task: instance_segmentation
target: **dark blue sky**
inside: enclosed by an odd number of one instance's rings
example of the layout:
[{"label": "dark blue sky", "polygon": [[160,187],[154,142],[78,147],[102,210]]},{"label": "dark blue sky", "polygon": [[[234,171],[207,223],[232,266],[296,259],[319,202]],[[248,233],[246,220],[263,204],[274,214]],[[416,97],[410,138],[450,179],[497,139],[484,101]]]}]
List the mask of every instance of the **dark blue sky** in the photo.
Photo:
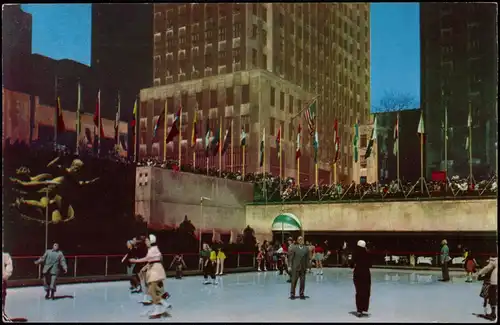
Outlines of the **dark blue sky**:
[{"label": "dark blue sky", "polygon": [[[417,108],[420,96],[420,51],[419,28],[419,3],[371,3],[371,105],[376,107],[386,91],[412,94],[415,98]],[[33,15],[33,52],[57,59],[69,58],[90,66],[91,52],[91,4],[25,4],[22,8]]]}]

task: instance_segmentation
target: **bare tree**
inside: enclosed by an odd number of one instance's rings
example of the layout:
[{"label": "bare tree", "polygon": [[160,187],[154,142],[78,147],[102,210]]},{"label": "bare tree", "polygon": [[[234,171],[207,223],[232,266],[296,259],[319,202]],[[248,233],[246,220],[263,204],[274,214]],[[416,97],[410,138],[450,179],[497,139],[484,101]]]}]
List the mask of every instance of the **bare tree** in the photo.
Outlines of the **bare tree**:
[{"label": "bare tree", "polygon": [[385,91],[384,95],[380,101],[379,106],[374,106],[376,112],[394,112],[403,110],[407,109],[416,108],[417,102],[416,97],[408,93],[396,92],[398,91]]}]

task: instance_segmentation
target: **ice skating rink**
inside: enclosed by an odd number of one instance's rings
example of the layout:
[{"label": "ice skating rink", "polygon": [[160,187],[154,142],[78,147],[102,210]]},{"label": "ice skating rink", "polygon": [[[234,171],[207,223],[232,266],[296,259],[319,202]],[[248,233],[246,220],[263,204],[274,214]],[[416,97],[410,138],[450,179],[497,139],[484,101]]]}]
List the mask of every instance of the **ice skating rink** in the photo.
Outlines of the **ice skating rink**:
[{"label": "ice skating rink", "polygon": [[42,287],[8,288],[6,311],[10,317],[25,317],[31,322],[227,322],[460,322],[464,323],[489,321],[475,317],[472,313],[482,313],[482,300],[479,296],[481,282],[466,283],[463,274],[451,272],[452,280],[447,283],[438,282],[441,273],[433,271],[411,271],[372,269],[372,293],[368,318],[357,318],[349,313],[355,310],[354,291],[351,269],[324,269],[324,276],[308,274],[306,281],[306,294],[310,299],[292,301],[288,299],[290,288],[285,277],[272,272],[229,274],[220,278],[219,285],[203,285],[201,276],[187,277],[181,280],[167,279],[165,283],[167,291],[173,296],[168,300],[173,306],[170,318],[151,320],[146,316],[140,316],[149,308],[137,303],[143,295],[129,294],[129,282],[118,282],[64,285],[60,285],[56,294],[61,299],[45,301]]}]

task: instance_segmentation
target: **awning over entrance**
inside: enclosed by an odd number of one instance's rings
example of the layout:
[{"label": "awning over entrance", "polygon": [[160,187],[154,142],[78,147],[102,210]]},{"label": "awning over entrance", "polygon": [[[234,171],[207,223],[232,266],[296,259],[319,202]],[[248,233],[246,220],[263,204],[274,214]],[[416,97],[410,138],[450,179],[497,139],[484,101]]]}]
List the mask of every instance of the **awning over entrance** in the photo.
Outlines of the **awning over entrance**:
[{"label": "awning over entrance", "polygon": [[273,220],[272,227],[272,231],[297,231],[301,230],[302,226],[300,221],[296,215],[289,213],[281,213]]}]

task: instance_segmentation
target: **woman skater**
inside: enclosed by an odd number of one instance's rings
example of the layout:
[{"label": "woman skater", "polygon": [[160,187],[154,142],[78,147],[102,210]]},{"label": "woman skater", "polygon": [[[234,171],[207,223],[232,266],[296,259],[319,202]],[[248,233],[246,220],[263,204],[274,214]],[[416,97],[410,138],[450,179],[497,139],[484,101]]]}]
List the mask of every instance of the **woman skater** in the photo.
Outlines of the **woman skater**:
[{"label": "woman skater", "polygon": [[476,272],[476,268],[478,265],[471,251],[468,250],[466,253],[465,262],[466,278],[466,282],[471,284],[472,280],[472,274]]},{"label": "woman skater", "polygon": [[367,313],[369,308],[369,303],[371,291],[371,275],[370,270],[371,264],[369,255],[366,249],[366,242],[359,239],[355,252],[354,251],[351,268],[354,268],[353,277],[356,293],[356,306],[357,308],[356,317],[368,316],[364,313]]},{"label": "woman skater", "polygon": [[316,262],[316,267],[318,271],[317,274],[319,275],[323,275],[323,267],[324,253],[324,249],[319,244],[314,247],[315,258]]},{"label": "woman skater", "polygon": [[146,238],[145,243],[148,248],[148,253],[144,258],[138,259],[130,259],[130,263],[149,263],[145,266],[146,270],[146,276],[145,278],[148,285],[148,292],[152,299],[152,302],[154,306],[152,312],[151,310],[150,318],[157,318],[167,313],[167,308],[171,308],[171,305],[163,299],[164,295],[164,287],[163,282],[166,278],[166,274],[162,264],[162,255],[156,244],[156,236],[150,234],[148,238]]},{"label": "woman skater", "polygon": [[203,266],[204,284],[210,284],[210,280],[209,282],[208,278],[210,276],[212,280],[212,284],[216,285],[218,284],[216,280],[215,272],[216,256],[215,252],[211,251],[211,250],[208,244],[204,243],[202,252],[201,256],[203,257]]},{"label": "woman skater", "polygon": [[142,292],[141,283],[140,279],[138,275],[135,271],[136,264],[130,263],[130,259],[138,258],[137,253],[136,243],[136,239],[134,238],[131,240],[127,241],[127,247],[128,251],[122,260],[122,263],[125,263],[127,268],[127,275],[130,276],[130,289],[132,293],[138,293]]},{"label": "woman skater", "polygon": [[220,247],[217,249],[217,253],[216,258],[217,258],[216,271],[216,275],[220,275],[219,276],[223,275],[224,267],[224,262],[226,258],[226,256],[222,249],[222,247]]}]

